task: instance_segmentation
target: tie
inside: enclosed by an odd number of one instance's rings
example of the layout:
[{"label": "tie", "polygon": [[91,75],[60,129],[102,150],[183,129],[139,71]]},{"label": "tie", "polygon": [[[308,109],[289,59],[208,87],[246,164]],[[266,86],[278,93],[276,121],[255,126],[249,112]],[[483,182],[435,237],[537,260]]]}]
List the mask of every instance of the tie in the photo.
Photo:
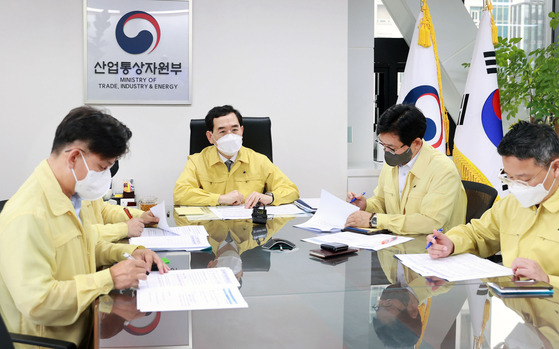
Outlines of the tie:
[{"label": "tie", "polygon": [[226,242],[229,243],[233,242],[232,235],[231,237],[231,232],[228,232],[228,233],[225,239]]},{"label": "tie", "polygon": [[229,172],[230,172],[232,164],[233,164],[233,161],[229,160],[226,160],[225,163],[227,167]]}]

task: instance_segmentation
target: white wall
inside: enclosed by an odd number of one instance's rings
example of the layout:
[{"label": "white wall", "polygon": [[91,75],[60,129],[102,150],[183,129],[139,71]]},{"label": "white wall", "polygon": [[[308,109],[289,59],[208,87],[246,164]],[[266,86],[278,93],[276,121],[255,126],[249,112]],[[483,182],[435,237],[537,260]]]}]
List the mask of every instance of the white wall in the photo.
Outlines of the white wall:
[{"label": "white wall", "polygon": [[[189,119],[203,117],[214,105],[231,104],[247,116],[271,116],[275,163],[298,185],[302,196],[319,196],[322,187],[341,197],[345,197],[347,157],[346,129],[347,125],[348,6],[346,1],[332,0],[235,0],[193,0],[193,103],[189,106],[107,106],[111,113],[130,127],[134,134],[129,155],[122,160],[117,179],[134,177],[138,195],[152,194],[171,203],[173,186],[185,163],[188,152]],[[0,199],[10,198],[41,160],[48,157],[55,128],[70,109],[83,104],[83,43],[82,2],[76,0],[34,1],[32,11],[27,1],[1,1],[0,8],[3,18],[0,22],[0,65],[2,69],[0,88],[0,152],[1,172]]]}]

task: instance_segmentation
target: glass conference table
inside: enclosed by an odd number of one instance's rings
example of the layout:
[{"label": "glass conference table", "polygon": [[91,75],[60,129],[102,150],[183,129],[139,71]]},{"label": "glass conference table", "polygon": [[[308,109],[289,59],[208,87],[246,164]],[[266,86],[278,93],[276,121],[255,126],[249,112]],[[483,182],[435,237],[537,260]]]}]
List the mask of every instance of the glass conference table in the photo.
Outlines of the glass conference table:
[{"label": "glass conference table", "polygon": [[[359,250],[356,254],[323,260],[310,256],[308,251],[319,247],[300,240],[316,234],[292,226],[305,221],[310,217],[278,217],[268,220],[266,225],[255,225],[249,220],[189,221],[183,217],[175,216],[175,225],[202,224],[207,228],[212,252],[160,252],[160,256],[168,258],[172,269],[205,268],[217,265],[229,265],[241,281],[240,290],[249,308],[233,309],[142,313],[137,310],[133,290],[117,291],[100,298],[96,307],[95,344],[101,348],[363,348],[405,347],[428,348],[550,348],[559,347],[559,296],[548,298],[497,298],[480,279],[457,283],[441,283],[437,287],[429,286],[427,280],[402,265],[392,256],[396,253],[425,253],[425,236],[419,236],[411,241],[378,251]],[[297,245],[294,250],[268,251],[260,246],[275,238],[287,239]]]}]

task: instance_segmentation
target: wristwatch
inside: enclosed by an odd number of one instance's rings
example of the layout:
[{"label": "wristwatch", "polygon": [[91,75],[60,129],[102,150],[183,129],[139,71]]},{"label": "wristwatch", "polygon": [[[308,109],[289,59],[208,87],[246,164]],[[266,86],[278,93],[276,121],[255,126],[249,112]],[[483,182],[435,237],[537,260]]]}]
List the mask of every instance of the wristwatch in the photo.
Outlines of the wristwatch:
[{"label": "wristwatch", "polygon": [[377,217],[376,213],[374,213],[371,218],[370,221],[370,225],[372,228],[376,228],[377,226]]},{"label": "wristwatch", "polygon": [[268,205],[273,203],[274,199],[274,196],[272,192],[267,192],[264,194],[272,197],[272,200]]}]

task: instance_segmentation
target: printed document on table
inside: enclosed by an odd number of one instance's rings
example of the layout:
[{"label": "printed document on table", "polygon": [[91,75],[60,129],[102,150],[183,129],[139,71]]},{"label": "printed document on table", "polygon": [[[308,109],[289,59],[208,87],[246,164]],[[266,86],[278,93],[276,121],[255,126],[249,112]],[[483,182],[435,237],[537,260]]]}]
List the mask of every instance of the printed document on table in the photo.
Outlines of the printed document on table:
[{"label": "printed document on table", "polygon": [[314,214],[317,210],[319,205],[320,198],[299,198],[292,203],[305,212]]},{"label": "printed document on table", "polygon": [[302,241],[318,244],[337,242],[347,244],[349,247],[373,250],[377,251],[382,249],[412,240],[414,238],[386,234],[366,235],[348,232],[339,232],[341,233],[326,234],[322,234],[318,236],[310,238],[302,239]]},{"label": "printed document on table", "polygon": [[158,311],[193,310],[210,309],[243,308],[249,307],[238,289],[240,285],[230,268],[209,268],[207,269],[177,270],[172,270],[165,274],[154,272],[150,273],[146,280],[140,280],[137,292],[137,309],[143,312]]},{"label": "printed document on table", "polygon": [[178,227],[171,227],[166,230],[158,228],[145,228],[140,237],[133,237],[129,239],[130,244],[137,244],[156,251],[167,250],[183,250],[192,251],[205,249],[211,247],[207,238],[208,234],[204,226],[180,226]]},{"label": "printed document on table", "polygon": [[315,214],[306,222],[294,226],[296,227],[317,232],[334,232],[339,231],[344,228],[348,216],[352,213],[359,210],[357,206],[350,204],[343,200],[338,198],[330,193],[323,189],[321,192],[320,202],[319,207]]},{"label": "printed document on table", "polygon": [[[217,216],[221,219],[252,219],[252,215],[253,209],[246,209],[242,206],[220,206],[210,207],[210,210]],[[266,210],[268,215],[275,216],[289,216],[303,214],[304,212],[293,204],[284,204],[286,205],[272,206],[266,206]]]},{"label": "printed document on table", "polygon": [[433,259],[426,253],[422,254],[396,254],[395,257],[402,261],[402,263],[422,276],[435,276],[448,281],[459,281],[475,279],[513,275],[512,269],[500,265],[469,253],[460,254],[438,259]]}]

